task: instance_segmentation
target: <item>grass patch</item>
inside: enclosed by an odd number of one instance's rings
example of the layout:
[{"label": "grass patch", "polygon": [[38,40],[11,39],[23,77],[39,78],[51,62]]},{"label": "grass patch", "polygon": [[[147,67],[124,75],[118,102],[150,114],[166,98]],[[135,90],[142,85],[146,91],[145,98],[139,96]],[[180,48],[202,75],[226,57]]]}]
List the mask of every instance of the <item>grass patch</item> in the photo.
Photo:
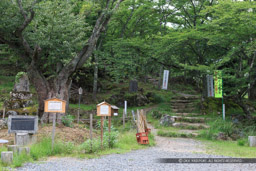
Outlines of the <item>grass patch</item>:
[{"label": "grass patch", "polygon": [[[154,136],[151,134],[149,134],[149,140],[150,144],[148,145],[141,145],[137,143],[136,138],[136,132],[133,130],[129,131],[123,132],[119,134],[117,143],[111,148],[105,146],[104,149],[101,149],[100,142],[98,139],[98,144],[96,148],[99,148],[93,153],[85,153],[81,149],[81,145],[79,145],[75,146],[72,142],[65,142],[58,140],[56,140],[54,145],[54,149],[52,152],[51,143],[51,138],[45,138],[43,139],[39,142],[30,146],[30,153],[31,154],[27,155],[24,153],[19,155],[15,154],[14,155],[13,164],[9,167],[21,167],[24,163],[36,161],[40,159],[43,159],[50,156],[65,156],[85,158],[94,158],[103,155],[116,153],[117,154],[125,153],[130,151],[133,150],[143,149],[152,146],[156,145],[155,144]],[[2,170],[6,169],[4,165],[0,162],[0,167]],[[0,152],[3,151],[7,151],[7,149],[5,148],[0,148]],[[106,144],[106,142],[104,139],[104,143]]]},{"label": "grass patch", "polygon": [[227,156],[233,157],[250,158],[255,158],[256,156],[256,148],[251,147],[247,146],[239,146],[236,141],[213,141],[201,140],[206,143],[207,148],[207,152],[211,154]]},{"label": "grass patch", "polygon": [[[96,104],[84,105],[86,104],[80,104],[80,109],[85,111],[96,110]],[[79,108],[79,104],[69,104],[69,107],[72,109],[78,109]]]}]

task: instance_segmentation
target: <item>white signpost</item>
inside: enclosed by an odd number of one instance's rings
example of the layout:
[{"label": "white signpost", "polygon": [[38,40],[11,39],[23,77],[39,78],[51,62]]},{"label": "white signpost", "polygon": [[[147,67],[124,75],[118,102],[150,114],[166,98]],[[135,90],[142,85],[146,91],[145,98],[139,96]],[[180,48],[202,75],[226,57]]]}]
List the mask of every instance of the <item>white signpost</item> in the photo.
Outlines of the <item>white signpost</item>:
[{"label": "white signpost", "polygon": [[124,106],[125,114],[127,117],[127,101],[124,101]]},{"label": "white signpost", "polygon": [[167,90],[168,84],[169,70],[164,70],[163,78],[163,82],[162,89],[163,89]]},{"label": "white signpost", "polygon": [[208,75],[206,76],[207,80],[207,96],[210,97],[214,97],[214,91],[213,80],[213,76],[212,75]]}]

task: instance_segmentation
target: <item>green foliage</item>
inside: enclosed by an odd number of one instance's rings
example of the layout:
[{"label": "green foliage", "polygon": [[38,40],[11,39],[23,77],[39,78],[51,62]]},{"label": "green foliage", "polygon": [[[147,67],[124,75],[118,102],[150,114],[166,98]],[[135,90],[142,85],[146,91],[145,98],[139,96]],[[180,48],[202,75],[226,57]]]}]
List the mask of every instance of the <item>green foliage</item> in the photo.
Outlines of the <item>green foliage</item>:
[{"label": "green foliage", "polygon": [[32,161],[32,159],[30,155],[28,155],[24,152],[20,154],[15,153],[17,154],[14,154],[13,161],[14,168],[15,167],[20,167],[26,162]]},{"label": "green foliage", "polygon": [[72,115],[64,115],[66,116],[62,117],[62,122],[65,126],[69,127],[73,127],[74,116]]},{"label": "green foliage", "polygon": [[118,137],[119,133],[118,131],[114,131],[112,132],[108,133],[110,132],[105,132],[103,138],[104,136],[104,141],[106,141],[106,144],[107,142],[109,148],[114,148],[118,142]]}]

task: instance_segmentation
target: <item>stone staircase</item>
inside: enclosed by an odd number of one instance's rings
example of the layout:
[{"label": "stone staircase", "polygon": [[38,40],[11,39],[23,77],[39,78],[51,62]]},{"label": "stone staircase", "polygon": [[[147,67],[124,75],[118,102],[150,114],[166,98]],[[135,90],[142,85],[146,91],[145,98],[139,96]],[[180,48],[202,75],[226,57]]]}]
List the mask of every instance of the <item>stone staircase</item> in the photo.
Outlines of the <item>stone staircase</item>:
[{"label": "stone staircase", "polygon": [[177,131],[174,132],[177,134],[182,135],[185,137],[196,137],[199,133],[200,130],[209,128],[209,126],[205,124],[206,120],[198,111],[196,111],[197,104],[198,104],[200,100],[200,96],[190,95],[180,95],[182,96],[178,96],[171,99],[170,106],[172,109],[172,113],[171,120],[173,121],[172,126],[173,127],[177,128]]}]

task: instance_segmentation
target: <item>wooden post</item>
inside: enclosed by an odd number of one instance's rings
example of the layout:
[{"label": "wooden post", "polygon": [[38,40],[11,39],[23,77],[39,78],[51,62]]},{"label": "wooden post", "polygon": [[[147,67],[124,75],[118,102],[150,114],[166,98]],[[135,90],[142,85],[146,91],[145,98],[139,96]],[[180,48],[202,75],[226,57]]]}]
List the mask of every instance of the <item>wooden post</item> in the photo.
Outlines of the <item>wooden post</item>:
[{"label": "wooden post", "polygon": [[125,129],[125,111],[123,109],[123,129]]},{"label": "wooden post", "polygon": [[111,131],[111,116],[109,116],[108,119],[109,123],[108,124],[108,128],[110,134]]},{"label": "wooden post", "polygon": [[6,109],[4,105],[3,112],[3,120],[5,117],[5,111]]},{"label": "wooden post", "polygon": [[91,145],[91,152],[92,150],[92,137],[93,123],[93,114],[90,114],[90,138],[91,142],[90,147]]},{"label": "wooden post", "polygon": [[110,138],[111,134],[110,136],[111,130],[111,116],[108,116],[108,121],[109,121],[108,125],[109,137],[109,148],[110,146]]},{"label": "wooden post", "polygon": [[53,152],[54,144],[55,130],[56,122],[56,117],[57,113],[53,113],[53,121],[52,134],[52,150]]},{"label": "wooden post", "polygon": [[101,116],[101,147],[103,150],[103,116]]}]

